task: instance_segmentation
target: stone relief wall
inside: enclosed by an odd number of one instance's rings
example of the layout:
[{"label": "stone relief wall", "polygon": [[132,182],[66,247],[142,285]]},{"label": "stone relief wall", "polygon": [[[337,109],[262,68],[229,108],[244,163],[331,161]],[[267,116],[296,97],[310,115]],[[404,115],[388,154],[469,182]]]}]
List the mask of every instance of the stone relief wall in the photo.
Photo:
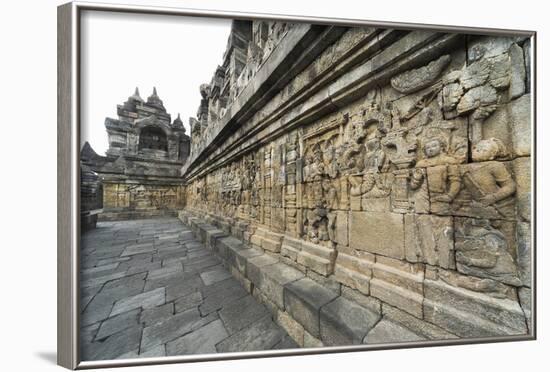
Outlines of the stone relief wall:
[{"label": "stone relief wall", "polygon": [[[284,43],[301,27],[275,23],[267,25],[253,21],[247,47],[241,50],[246,59],[237,78],[216,71],[213,84],[201,86],[202,99],[197,120],[192,118],[191,161],[181,170],[186,183],[186,211],[208,216],[227,225],[243,227],[241,238],[318,282],[341,293],[349,291],[405,318],[439,330],[436,337],[471,337],[524,334],[529,330],[531,282],[530,240],[531,104],[529,73],[530,40],[524,38],[453,35],[360,28],[320,30],[336,36],[331,44],[319,46],[308,65],[292,71],[280,90],[262,101],[256,112],[242,115],[237,111],[247,103],[238,99],[269,66],[269,56],[281,49],[287,54],[296,50]],[[217,85],[230,87],[222,103]],[[267,40],[257,34],[267,30]]]}]

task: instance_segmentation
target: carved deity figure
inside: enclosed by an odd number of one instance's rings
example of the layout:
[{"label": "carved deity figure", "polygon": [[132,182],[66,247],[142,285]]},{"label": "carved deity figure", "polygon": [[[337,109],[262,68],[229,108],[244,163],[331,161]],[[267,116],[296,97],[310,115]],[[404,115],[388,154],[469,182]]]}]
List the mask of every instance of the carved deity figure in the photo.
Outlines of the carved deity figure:
[{"label": "carved deity figure", "polygon": [[[458,161],[455,157],[449,156],[446,152],[446,143],[443,138],[435,136],[426,141],[423,147],[425,158],[419,161],[416,165],[417,168],[413,171],[410,183],[411,188],[415,190],[419,188],[427,176],[428,180],[428,188],[430,196],[432,213],[448,211],[450,207],[449,205],[455,198],[459,192],[461,186],[459,169],[457,165]],[[425,174],[421,168],[426,168]]]},{"label": "carved deity figure", "polygon": [[487,208],[493,209],[496,213],[497,217],[510,218],[514,217],[514,201],[511,197],[516,191],[516,184],[507,168],[502,162],[494,161],[496,159],[506,157],[507,153],[504,146],[500,140],[492,138],[478,142],[473,148],[472,153],[472,157],[475,163],[468,164],[463,173],[463,181],[473,200],[472,207]]},{"label": "carved deity figure", "polygon": [[304,234],[306,239],[318,245],[321,241],[334,241],[335,235],[334,230],[336,222],[336,214],[330,211],[338,208],[338,191],[332,178],[336,177],[338,173],[336,158],[339,152],[330,147],[332,143],[331,142],[323,153],[321,146],[317,143],[313,148],[313,153],[310,157],[306,158],[306,164],[304,167],[304,178],[307,182],[305,186],[305,192],[308,208],[304,217]]},{"label": "carved deity figure", "polygon": [[508,250],[508,243],[506,238],[503,233],[495,229],[488,220],[478,219],[469,219],[457,233],[459,240],[455,246],[456,252],[456,262],[458,271],[468,275],[471,275],[483,278],[490,278],[511,285],[517,286],[521,285],[521,281],[518,276],[516,264],[512,256]]},{"label": "carved deity figure", "polygon": [[359,196],[363,195],[374,198],[389,196],[390,189],[384,182],[383,176],[380,172],[386,163],[386,156],[381,147],[379,138],[373,138],[368,140],[365,146],[366,151],[364,157],[361,159],[364,165],[362,168],[365,172],[362,178],[354,175],[349,177],[349,181],[351,185],[350,195],[355,196]]}]

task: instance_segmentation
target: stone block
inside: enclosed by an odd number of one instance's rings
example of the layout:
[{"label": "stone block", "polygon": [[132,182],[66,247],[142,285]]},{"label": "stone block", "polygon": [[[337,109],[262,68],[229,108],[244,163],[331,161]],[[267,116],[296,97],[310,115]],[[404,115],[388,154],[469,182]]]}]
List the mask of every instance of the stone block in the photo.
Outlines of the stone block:
[{"label": "stone block", "polygon": [[364,212],[351,212],[350,223],[350,247],[354,249],[396,258],[404,258],[404,228],[403,215],[392,213]]},{"label": "stone block", "polygon": [[114,334],[102,342],[84,343],[81,346],[81,357],[83,361],[105,360],[114,359],[140,347],[141,329],[139,328],[132,327]]},{"label": "stone block", "polygon": [[508,152],[515,157],[518,156],[527,156],[531,154],[531,125],[532,121],[531,112],[531,106],[532,102],[530,93],[524,95],[497,108],[495,112],[484,121],[482,129],[484,139],[493,137],[501,140],[504,144]]},{"label": "stone block", "polygon": [[533,121],[531,115],[531,107],[532,103],[531,94],[526,94],[515,100],[510,102],[507,106],[510,120],[509,125],[511,130],[512,148],[515,155],[520,156],[526,156],[531,154],[531,128]]},{"label": "stone block", "polygon": [[175,313],[182,312],[193,308],[197,308],[201,304],[203,299],[200,291],[195,291],[181,297],[174,301]]},{"label": "stone block", "polygon": [[514,175],[514,179],[516,183],[516,198],[518,217],[525,221],[531,221],[531,157],[521,157],[512,161],[512,170]]},{"label": "stone block", "polygon": [[410,313],[410,314],[422,318],[423,285],[424,275],[423,265],[419,264],[412,264],[402,261],[384,257],[378,256],[377,261],[373,267],[373,278],[370,283],[370,295]]},{"label": "stone block", "polygon": [[509,90],[509,95],[512,100],[519,97],[525,93],[525,84],[526,72],[523,49],[515,43],[510,46],[508,53],[510,57],[511,67],[510,71],[511,75],[510,85]]},{"label": "stone block", "polygon": [[255,246],[259,248],[261,248],[262,247],[262,243],[265,232],[265,230],[261,228],[257,228],[255,232],[250,236],[250,243]]},{"label": "stone block", "polygon": [[424,338],[412,332],[408,329],[402,326],[384,318],[373,327],[372,331],[371,329],[365,338],[364,337],[363,343],[367,344],[386,343],[393,343],[417,341],[425,340]]},{"label": "stone block", "polygon": [[306,331],[304,331],[304,342],[303,347],[306,348],[319,348],[324,346],[323,342],[319,339],[313,336]]},{"label": "stone block", "polygon": [[216,243],[216,249],[219,256],[220,257],[226,260],[230,258],[233,252],[239,250],[243,248],[243,244],[240,240],[233,237],[225,237],[217,240]]},{"label": "stone block", "polygon": [[518,289],[518,293],[521,306],[525,314],[527,323],[528,330],[533,334],[532,315],[532,296],[533,290],[530,288],[523,287]]},{"label": "stone block", "polygon": [[202,317],[197,309],[192,309],[179,313],[178,313],[163,322],[144,328],[141,341],[140,353],[152,349],[152,348],[170,341],[202,327],[207,324],[217,319],[218,319],[217,314],[211,314],[208,316]]},{"label": "stone block", "polygon": [[266,254],[261,255],[253,257],[247,260],[247,269],[246,276],[254,285],[259,287],[262,279],[261,270],[262,272],[263,267],[275,264],[279,261],[277,259]]},{"label": "stone block", "polygon": [[280,342],[285,335],[281,328],[274,323],[271,319],[271,316],[266,316],[238,332],[232,335],[216,345],[216,348],[219,353],[234,352],[240,352],[262,350],[270,349]]},{"label": "stone block", "polygon": [[321,307],[338,297],[338,294],[327,289],[309,278],[304,278],[285,285],[284,292],[284,300],[285,310],[305,328],[309,333],[315,337],[320,337],[319,322],[319,314]]},{"label": "stone block", "polygon": [[246,275],[247,269],[246,271],[248,260],[254,257],[260,256],[264,254],[261,250],[253,248],[248,249],[243,249],[235,252],[235,258],[234,263],[236,268],[244,275]]},{"label": "stone block", "polygon": [[380,300],[371,296],[365,295],[359,291],[342,285],[341,292],[341,296],[347,299],[356,303],[365,308],[369,309],[375,313],[381,314],[382,304]]},{"label": "stone block", "polygon": [[278,325],[280,325],[295,342],[300,346],[304,346],[304,327],[299,323],[290,315],[286,312],[277,309],[277,314],[275,319]]},{"label": "stone block", "polygon": [[336,211],[336,218],[335,235],[335,239],[336,243],[343,246],[347,246],[349,243],[349,216],[347,211]]},{"label": "stone block", "polygon": [[211,249],[216,246],[216,240],[226,236],[228,235],[225,231],[218,229],[214,229],[216,230],[207,230],[206,233],[206,240],[205,242],[207,246]]},{"label": "stone block", "polygon": [[118,301],[114,304],[109,317],[129,311],[134,309],[141,308],[145,309],[154,307],[165,303],[165,288],[158,288],[151,291],[146,292],[126,298],[122,299]]},{"label": "stone block", "polygon": [[174,303],[168,303],[163,305],[155,307],[142,310],[139,318],[139,322],[145,326],[149,326],[157,323],[164,320],[170,316],[174,313]]},{"label": "stone block", "polygon": [[245,276],[245,275],[240,272],[236,267],[232,266],[230,269],[232,277],[237,280],[245,290],[247,292],[252,295],[253,286],[252,282],[248,279]]},{"label": "stone block", "polygon": [[205,271],[200,274],[200,276],[204,284],[207,286],[226,279],[230,278],[231,276],[230,272],[226,269],[223,267],[219,266],[211,270]]},{"label": "stone block", "polygon": [[167,343],[166,346],[166,355],[170,356],[200,354],[212,354],[216,353],[216,349],[215,345],[225,339],[229,336],[222,323],[220,320],[215,320],[192,332]]},{"label": "stone block", "polygon": [[255,300],[252,296],[245,296],[225,306],[219,311],[219,315],[229,335],[232,335],[268,314],[268,312],[266,308]]},{"label": "stone block", "polygon": [[324,345],[329,346],[339,346],[357,344],[361,344],[364,338],[368,333],[380,319],[380,315],[373,312],[339,296],[338,298],[331,302],[321,308],[320,317],[320,327],[321,339]]},{"label": "stone block", "polygon": [[403,289],[402,287],[377,279],[372,279],[370,289],[371,295],[381,300],[399,308],[419,318],[423,316],[422,310],[423,296],[417,293]]},{"label": "stone block", "polygon": [[454,229],[452,217],[444,217],[432,215],[404,215],[405,227],[405,256],[407,261],[412,262],[423,262],[431,265],[454,269],[455,268],[454,253]]},{"label": "stone block", "polygon": [[368,295],[370,292],[370,281],[372,277],[372,267],[374,264],[374,255],[367,254],[363,254],[359,256],[351,255],[343,252],[339,252],[335,262],[334,277],[336,280],[345,285],[358,290],[364,294]]},{"label": "stone block", "polygon": [[284,286],[289,283],[304,277],[304,274],[297,270],[289,266],[282,263],[277,263],[272,265],[263,266],[260,270],[261,279],[257,285],[260,290],[273,302],[279,307],[277,308],[284,310]]},{"label": "stone block", "polygon": [[521,222],[517,224],[517,251],[518,259],[517,257],[519,275],[523,285],[531,288],[531,281],[532,273],[531,269],[532,265],[531,250],[531,224],[529,223]]},{"label": "stone block", "polygon": [[98,332],[95,337],[96,340],[101,340],[109,336],[128,328],[135,327],[139,327],[139,309],[135,309],[124,313],[119,314],[109,318],[102,322]]},{"label": "stone block", "polygon": [[281,255],[289,258],[296,262],[298,254],[302,248],[302,240],[298,239],[291,238],[285,235],[282,242],[281,249]]},{"label": "stone block", "polygon": [[297,255],[297,262],[302,265],[305,266],[322,275],[327,276],[333,272],[334,262],[336,255],[336,251],[332,248],[327,247],[309,242],[304,241],[302,244],[302,249]]},{"label": "stone block", "polygon": [[306,270],[305,275],[309,278],[313,280],[325,288],[337,294],[340,294],[341,288],[341,284],[333,278],[335,277],[331,275],[327,277],[320,274],[312,270]]},{"label": "stone block", "polygon": [[264,250],[275,253],[279,253],[280,252],[283,235],[275,233],[270,231],[266,231],[264,237],[262,241],[261,246]]},{"label": "stone block", "polygon": [[515,43],[522,41],[526,37],[518,36],[477,36],[471,40],[468,45],[468,60],[471,61],[475,60],[477,56],[482,55],[486,58],[494,57],[507,52],[511,46]]},{"label": "stone block", "polygon": [[460,337],[481,337],[501,335],[519,335],[527,332],[524,314],[518,302],[507,298],[496,298],[488,294],[452,286],[442,281],[425,280],[424,319]]},{"label": "stone block", "polygon": [[439,327],[418,318],[387,304],[383,303],[382,306],[382,313],[384,318],[411,331],[423,339],[434,340],[453,339],[458,337]]}]

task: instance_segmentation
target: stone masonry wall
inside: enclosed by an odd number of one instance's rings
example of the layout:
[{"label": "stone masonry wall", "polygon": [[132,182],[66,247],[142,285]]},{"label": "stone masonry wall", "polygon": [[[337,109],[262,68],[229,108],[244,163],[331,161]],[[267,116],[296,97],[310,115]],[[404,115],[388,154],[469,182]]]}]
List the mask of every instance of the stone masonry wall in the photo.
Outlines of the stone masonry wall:
[{"label": "stone masonry wall", "polygon": [[[252,21],[236,29],[246,45],[228,45],[223,66],[237,66],[236,57],[246,56],[237,72],[229,67],[218,69],[212,83],[201,87],[202,100],[198,118],[192,120],[191,155],[182,172],[185,184],[185,210],[181,216],[198,226],[205,221],[210,224],[255,253],[242,259],[248,264],[257,254],[268,265],[281,265],[275,274],[252,260],[252,272],[239,270],[236,260],[227,262],[253,293],[273,305],[276,318],[301,345],[335,344],[528,334],[529,330],[531,294],[530,224],[531,220],[531,143],[530,40],[521,37],[481,36],[367,28],[351,28]],[[335,335],[330,326],[348,324],[342,300],[370,311],[361,324],[369,324],[360,337]],[[275,291],[266,278],[280,278],[281,291]],[[324,302],[312,307],[309,298],[317,292]],[[296,303],[309,305],[307,314]]]}]

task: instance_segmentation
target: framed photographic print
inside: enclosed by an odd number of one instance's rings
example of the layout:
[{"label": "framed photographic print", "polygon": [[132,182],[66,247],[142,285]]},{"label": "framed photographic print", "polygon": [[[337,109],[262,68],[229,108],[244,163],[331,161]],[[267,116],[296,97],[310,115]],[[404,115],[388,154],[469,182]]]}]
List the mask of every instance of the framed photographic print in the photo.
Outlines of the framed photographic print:
[{"label": "framed photographic print", "polygon": [[322,18],[222,12],[72,2],[58,9],[58,363],[70,369],[492,342],[535,339],[535,166],[535,31],[483,29]]}]

